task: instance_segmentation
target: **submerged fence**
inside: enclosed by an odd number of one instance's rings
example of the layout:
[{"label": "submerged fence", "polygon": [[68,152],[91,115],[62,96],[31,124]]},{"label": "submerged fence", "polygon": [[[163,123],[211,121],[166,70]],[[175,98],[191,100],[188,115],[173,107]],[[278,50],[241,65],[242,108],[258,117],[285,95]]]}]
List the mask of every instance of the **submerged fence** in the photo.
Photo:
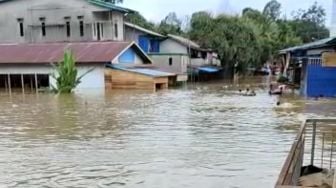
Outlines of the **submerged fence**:
[{"label": "submerged fence", "polygon": [[331,169],[335,167],[336,163],[336,119],[308,119],[303,122],[300,128],[285,162],[283,166],[279,176],[275,188],[294,188],[298,186],[298,181],[300,177],[301,171],[301,167],[308,165],[313,165],[318,167]]}]

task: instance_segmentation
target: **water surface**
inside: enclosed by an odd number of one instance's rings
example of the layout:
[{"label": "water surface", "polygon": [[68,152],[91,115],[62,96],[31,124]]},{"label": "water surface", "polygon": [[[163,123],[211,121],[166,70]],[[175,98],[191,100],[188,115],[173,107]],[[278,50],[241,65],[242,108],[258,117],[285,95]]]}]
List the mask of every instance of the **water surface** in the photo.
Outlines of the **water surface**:
[{"label": "water surface", "polygon": [[[157,93],[134,91],[115,91],[102,94],[93,94],[89,92],[74,95],[58,96],[50,94],[14,94],[10,96],[3,92],[0,97],[0,187],[84,187],[169,188],[173,187],[214,188],[232,187],[265,188],[273,187],[299,125],[305,117],[321,117],[334,115],[336,102],[328,100],[307,100],[294,95],[288,95],[280,100],[292,104],[292,108],[278,108],[274,105],[279,98],[268,96],[266,85],[257,84],[261,80],[244,82],[235,86],[223,82],[191,85],[185,88],[162,91]],[[250,87],[256,89],[258,95],[254,97],[244,97],[235,94],[236,89]]]}]

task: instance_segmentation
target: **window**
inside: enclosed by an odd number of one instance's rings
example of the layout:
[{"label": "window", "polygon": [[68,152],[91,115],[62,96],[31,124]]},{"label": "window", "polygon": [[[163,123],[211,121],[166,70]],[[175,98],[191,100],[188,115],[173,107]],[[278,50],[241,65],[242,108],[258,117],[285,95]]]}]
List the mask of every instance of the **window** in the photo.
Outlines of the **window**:
[{"label": "window", "polygon": [[169,59],[169,66],[172,66],[173,64],[173,58],[171,56]]},{"label": "window", "polygon": [[72,21],[70,19],[72,18],[70,17],[64,17],[66,26],[66,33],[67,37],[70,37],[71,35],[71,25],[70,21]]},{"label": "window", "polygon": [[84,20],[83,22],[84,16],[79,16],[77,17],[79,21],[79,26],[80,36],[83,37],[84,35]]},{"label": "window", "polygon": [[40,18],[41,24],[41,30],[42,36],[46,36],[46,31],[45,18],[43,17]]},{"label": "window", "polygon": [[19,18],[17,19],[19,26],[19,35],[22,37],[24,37],[24,31],[23,18]]},{"label": "window", "polygon": [[83,20],[80,20],[79,22],[80,36],[83,37],[84,35],[84,24]]},{"label": "window", "polygon": [[66,21],[66,29],[67,37],[70,37],[71,35],[70,21]]},{"label": "window", "polygon": [[115,38],[118,38],[118,25],[116,22],[114,25],[114,32]]},{"label": "window", "polygon": [[96,31],[97,36],[96,34],[97,37],[97,40],[100,41],[101,39],[101,26],[100,28],[101,24],[100,23],[96,23],[96,28],[97,26]]}]

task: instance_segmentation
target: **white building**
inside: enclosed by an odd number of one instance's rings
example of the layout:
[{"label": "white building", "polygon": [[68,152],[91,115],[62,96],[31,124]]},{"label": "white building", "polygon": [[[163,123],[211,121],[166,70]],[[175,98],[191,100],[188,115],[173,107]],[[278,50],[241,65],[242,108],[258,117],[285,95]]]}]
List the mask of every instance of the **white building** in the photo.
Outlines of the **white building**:
[{"label": "white building", "polygon": [[46,43],[24,44],[0,44],[0,88],[8,90],[19,89],[25,91],[37,91],[42,88],[50,88],[56,86],[56,82],[52,76],[55,72],[53,66],[50,64],[55,64],[63,60],[63,55],[65,50],[69,50],[72,51],[76,60],[78,71],[78,75],[81,75],[92,69],[83,79],[76,89],[78,90],[85,89],[95,89],[100,91],[104,91],[106,85],[105,74],[106,69],[105,66],[109,64],[135,64],[139,65],[146,64],[150,64],[151,60],[147,56],[134,42],[76,42],[74,43]]},{"label": "white building", "polygon": [[101,0],[14,0],[2,0],[0,3],[0,29],[1,27],[0,40],[1,43],[23,43],[27,42],[31,43],[40,42],[61,42],[65,41],[69,42],[80,41],[102,41],[107,40],[120,41],[124,41],[124,28],[123,23],[125,14],[132,11]]}]

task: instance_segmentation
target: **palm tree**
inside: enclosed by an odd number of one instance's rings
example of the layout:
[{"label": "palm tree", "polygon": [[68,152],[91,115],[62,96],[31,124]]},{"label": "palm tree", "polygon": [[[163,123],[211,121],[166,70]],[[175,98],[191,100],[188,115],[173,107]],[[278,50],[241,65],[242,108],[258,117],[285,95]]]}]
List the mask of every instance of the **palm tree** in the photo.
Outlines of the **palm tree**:
[{"label": "palm tree", "polygon": [[94,70],[92,68],[80,76],[78,76],[78,71],[76,67],[76,64],[74,56],[72,52],[70,51],[65,51],[64,54],[64,59],[56,65],[52,64],[54,68],[54,74],[52,74],[52,76],[56,81],[56,87],[52,86],[54,91],[58,93],[70,93],[81,83],[81,79],[87,74],[92,71]]}]

